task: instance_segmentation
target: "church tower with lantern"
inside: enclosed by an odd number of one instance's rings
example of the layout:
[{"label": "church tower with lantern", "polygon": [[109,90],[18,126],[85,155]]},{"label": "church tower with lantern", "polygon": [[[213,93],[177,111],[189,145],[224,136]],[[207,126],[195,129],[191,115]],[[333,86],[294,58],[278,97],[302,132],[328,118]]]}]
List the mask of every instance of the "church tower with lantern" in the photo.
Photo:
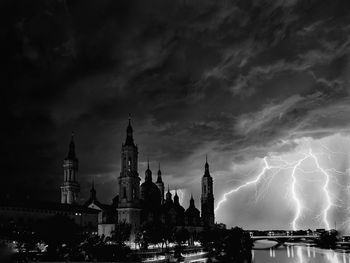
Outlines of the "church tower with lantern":
[{"label": "church tower with lantern", "polygon": [[209,165],[206,157],[205,169],[204,176],[203,174],[202,181],[202,185],[201,204],[201,208],[203,225],[206,226],[213,226],[215,222],[214,207],[214,203],[213,184],[213,180],[210,174],[209,169]]},{"label": "church tower with lantern", "polygon": [[74,135],[72,132],[71,141],[69,147],[69,151],[67,156],[64,160],[63,162],[64,178],[63,182],[61,185],[61,203],[64,204],[73,204],[77,202],[78,195],[80,191],[80,186],[77,180],[78,166],[78,158],[76,157],[75,150]]},{"label": "church tower with lantern", "polygon": [[140,178],[138,172],[138,149],[137,145],[135,145],[133,137],[133,129],[131,125],[131,120],[129,117],[129,122],[126,130],[127,134],[125,142],[122,146],[121,155],[121,170],[120,175],[117,180],[117,185],[118,203],[117,207],[118,219],[119,222],[124,222],[130,224],[134,232],[140,225],[141,212],[140,197]]}]

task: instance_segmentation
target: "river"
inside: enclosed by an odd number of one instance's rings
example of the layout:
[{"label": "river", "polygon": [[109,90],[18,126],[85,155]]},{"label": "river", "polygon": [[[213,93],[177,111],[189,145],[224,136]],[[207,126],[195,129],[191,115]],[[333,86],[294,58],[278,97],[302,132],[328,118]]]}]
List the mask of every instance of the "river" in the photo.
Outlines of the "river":
[{"label": "river", "polygon": [[253,250],[252,255],[253,259],[252,262],[257,263],[272,263],[276,262],[281,263],[350,263],[350,254],[342,251],[338,251],[322,249],[316,247],[304,246],[284,246],[277,248],[272,248],[264,250]]},{"label": "river", "polygon": [[[252,256],[251,260],[248,259],[243,262],[258,263],[350,263],[350,251],[323,249],[313,246],[309,246],[306,244],[297,244],[285,246],[281,246],[276,248],[261,248],[271,244],[276,245],[276,244],[269,241],[265,241],[261,242],[257,242],[256,247],[260,247],[260,248],[252,250]],[[202,257],[200,252],[192,255],[187,254],[182,262],[189,263],[207,263],[208,259],[206,256]],[[148,261],[151,262],[162,262],[160,261]],[[192,257],[194,255],[197,257]]]}]

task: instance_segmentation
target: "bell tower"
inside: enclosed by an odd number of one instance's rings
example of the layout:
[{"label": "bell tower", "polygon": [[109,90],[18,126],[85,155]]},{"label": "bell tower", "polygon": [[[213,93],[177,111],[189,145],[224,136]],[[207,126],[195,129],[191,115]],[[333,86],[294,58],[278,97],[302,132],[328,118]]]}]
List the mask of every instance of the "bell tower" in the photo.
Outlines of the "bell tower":
[{"label": "bell tower", "polygon": [[209,165],[207,161],[207,157],[206,156],[205,170],[204,174],[202,178],[202,186],[201,203],[201,207],[202,219],[204,226],[213,226],[215,221],[214,208],[214,203],[213,184],[213,180],[210,174],[209,169]]},{"label": "bell tower", "polygon": [[77,180],[78,166],[78,160],[75,153],[74,135],[72,132],[71,141],[69,147],[69,151],[67,156],[64,160],[63,162],[64,178],[63,182],[60,188],[61,188],[61,203],[64,204],[71,204],[76,203],[80,190],[80,186]]},{"label": "bell tower", "polygon": [[140,223],[141,210],[140,203],[140,178],[138,172],[138,148],[135,144],[133,138],[133,129],[131,125],[131,120],[129,116],[129,120],[126,132],[127,133],[125,143],[123,143],[121,153],[121,170],[120,175],[117,180],[118,204],[118,222],[125,222],[131,224],[133,232],[139,227]]}]

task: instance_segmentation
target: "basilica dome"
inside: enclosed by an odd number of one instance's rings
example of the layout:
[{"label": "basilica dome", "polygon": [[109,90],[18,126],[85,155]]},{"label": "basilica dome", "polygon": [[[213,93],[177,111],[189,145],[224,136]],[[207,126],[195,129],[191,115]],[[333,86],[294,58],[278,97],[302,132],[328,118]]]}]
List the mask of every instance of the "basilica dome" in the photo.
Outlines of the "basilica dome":
[{"label": "basilica dome", "polygon": [[141,184],[141,190],[140,188],[141,193],[141,197],[144,207],[153,208],[159,207],[161,203],[161,193],[159,189],[156,184],[152,182],[152,173],[150,169],[148,168],[145,173],[145,182]]},{"label": "basilica dome", "polygon": [[195,226],[200,224],[200,212],[195,206],[193,197],[191,194],[190,204],[189,208],[185,211],[185,216],[186,220],[185,220],[188,225],[190,225]]}]

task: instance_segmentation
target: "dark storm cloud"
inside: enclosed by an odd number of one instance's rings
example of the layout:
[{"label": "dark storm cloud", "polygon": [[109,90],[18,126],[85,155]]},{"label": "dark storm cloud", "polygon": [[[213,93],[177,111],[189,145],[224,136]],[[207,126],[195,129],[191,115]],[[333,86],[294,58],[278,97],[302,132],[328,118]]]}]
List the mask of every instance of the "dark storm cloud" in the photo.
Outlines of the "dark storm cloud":
[{"label": "dark storm cloud", "polygon": [[[143,178],[145,160],[149,157],[154,172],[160,160],[167,181],[179,188],[187,182],[195,192],[201,174],[204,155],[210,153],[213,173],[229,173],[231,162],[262,156],[282,140],[306,136],[322,136],[347,128],[348,100],[348,63],[350,26],[347,1],[207,1],[192,0],[176,1],[74,1],[44,0],[33,3],[18,0],[2,3],[2,16],[7,25],[2,34],[3,56],[7,65],[3,103],[6,127],[2,132],[4,160],[9,185],[22,185],[31,196],[58,200],[59,184],[61,180],[61,161],[65,156],[71,130],[76,132],[77,149],[80,160],[80,176],[86,198],[88,182],[95,176],[99,189],[105,189],[103,199],[109,201],[115,193],[114,181],[119,172],[120,147],[123,140],[128,112],[132,113],[136,140],[140,149],[140,174]],[[38,189],[46,191],[38,197]],[[287,146],[277,147],[283,152]]]}]

